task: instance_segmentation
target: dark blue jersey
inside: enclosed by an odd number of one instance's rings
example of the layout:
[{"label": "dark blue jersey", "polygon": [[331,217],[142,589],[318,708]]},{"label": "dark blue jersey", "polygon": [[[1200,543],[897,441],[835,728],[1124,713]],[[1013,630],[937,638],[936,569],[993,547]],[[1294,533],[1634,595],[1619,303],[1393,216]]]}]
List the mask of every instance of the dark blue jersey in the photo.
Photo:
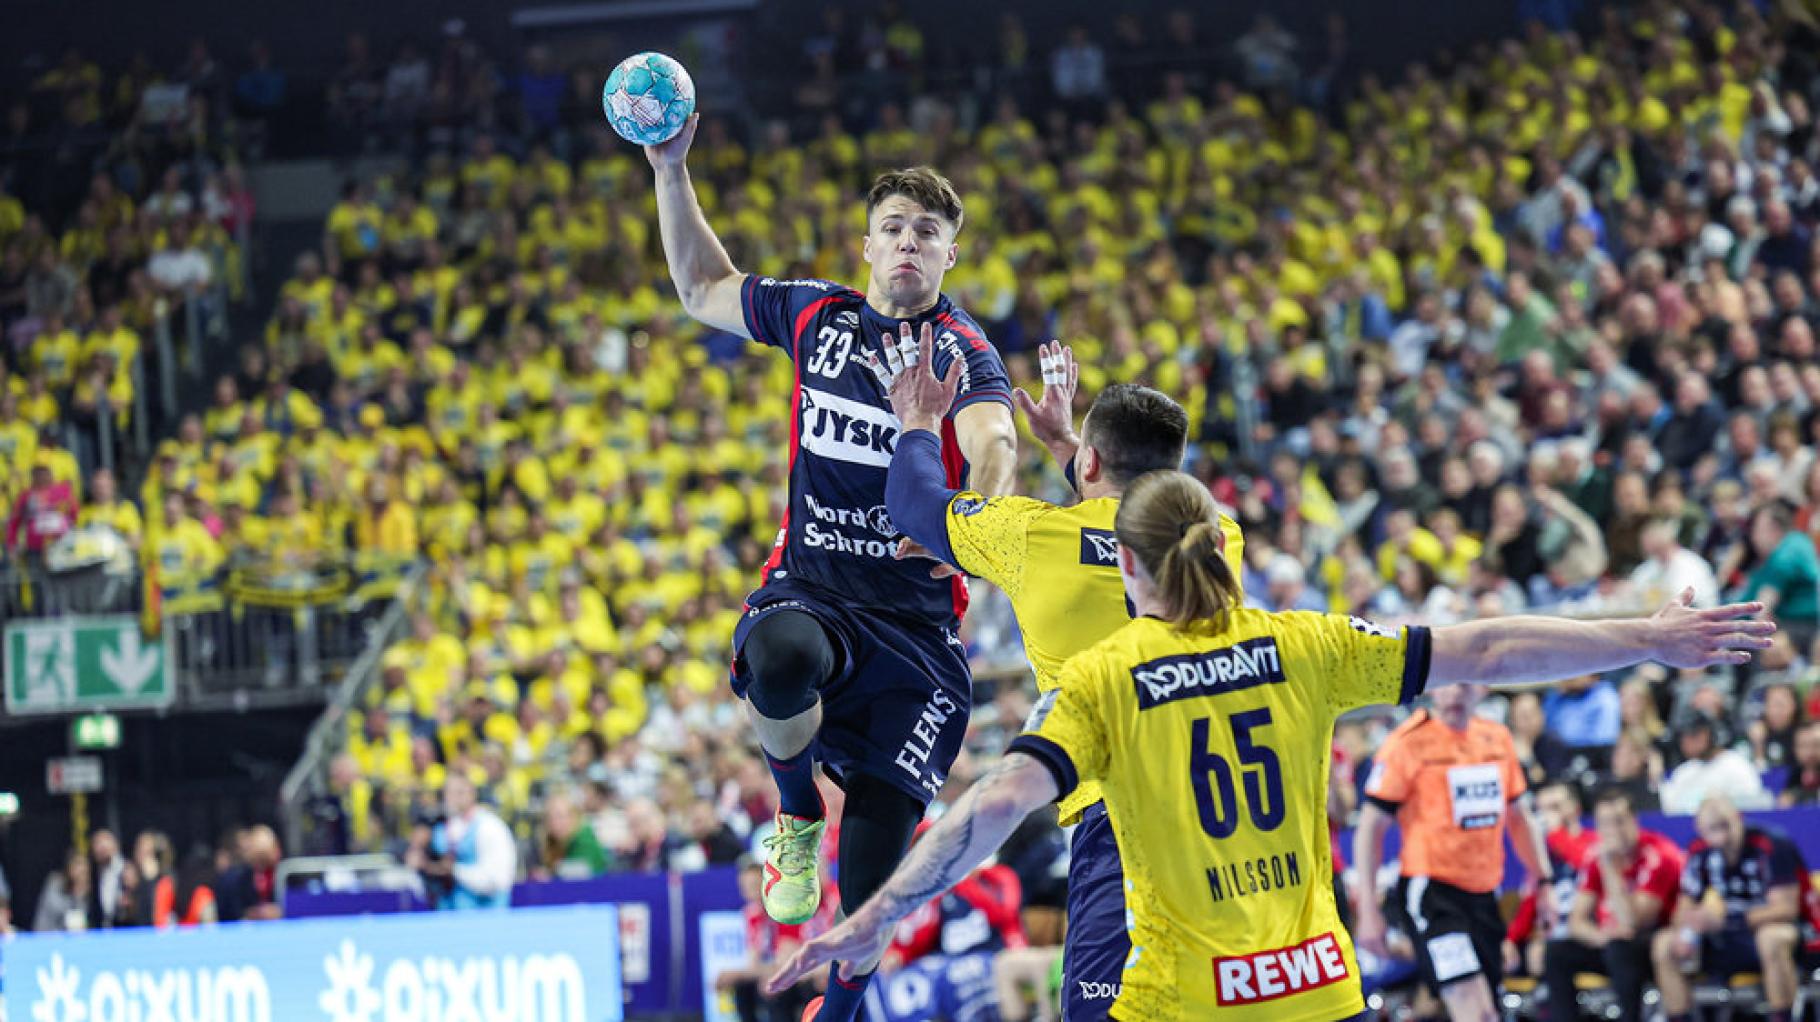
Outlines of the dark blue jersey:
[{"label": "dark blue jersey", "polygon": [[994,955],[988,951],[953,957],[938,955],[920,959],[889,975],[879,974],[867,992],[868,1017],[881,1022],[997,1022],[999,1015],[992,969]]},{"label": "dark blue jersey", "polygon": [[1728,862],[1722,849],[1698,839],[1690,846],[1682,876],[1681,891],[1683,897],[1697,901],[1716,889],[1725,900],[1728,914],[1738,915],[1764,904],[1771,888],[1783,886],[1805,886],[1805,871],[1799,849],[1782,833],[1747,825],[1744,830],[1743,846],[1737,862]]},{"label": "dark blue jersey", "polygon": [[[966,608],[965,580],[929,578],[930,561],[892,559],[897,533],[885,509],[885,482],[901,425],[864,357],[885,333],[896,337],[901,321],[870,309],[863,293],[823,280],[786,281],[748,276],[741,290],[747,332],[756,340],[785,350],[795,364],[788,503],[776,546],[765,568],[763,585],[790,580],[819,587],[857,608],[878,610],[952,628]],[[957,358],[961,360],[959,391],[943,428],[943,459],[950,487],[964,486],[967,469],[954,437],[952,418],[963,407],[986,400],[1010,404],[1008,379],[1001,359],[972,318],[942,295],[932,309],[908,321],[917,332],[926,321],[936,330],[935,371],[942,376]]]}]

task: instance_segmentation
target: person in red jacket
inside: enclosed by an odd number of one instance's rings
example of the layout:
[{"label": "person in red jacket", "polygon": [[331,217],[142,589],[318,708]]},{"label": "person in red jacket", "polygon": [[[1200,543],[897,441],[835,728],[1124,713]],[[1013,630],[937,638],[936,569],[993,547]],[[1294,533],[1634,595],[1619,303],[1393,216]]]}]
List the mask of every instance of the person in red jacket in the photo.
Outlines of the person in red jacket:
[{"label": "person in red jacket", "polygon": [[1574,980],[1576,973],[1589,972],[1609,976],[1620,1010],[1620,1022],[1640,1022],[1643,988],[1651,974],[1651,939],[1674,913],[1685,855],[1669,837],[1640,829],[1630,797],[1624,791],[1610,788],[1599,795],[1593,805],[1598,844],[1583,864],[1579,889],[1568,917],[1568,939],[1549,941],[1544,968],[1548,982],[1550,1018],[1570,1020],[1579,1017]]},{"label": "person in red jacket", "polygon": [[[1021,922],[1021,885],[1014,870],[997,864],[977,869],[944,895],[940,895],[911,913],[899,925],[884,959],[886,970],[894,969],[936,952],[951,957],[977,952],[991,952],[1027,946]],[[932,825],[928,820],[918,826],[918,837]]]},{"label": "person in red jacket", "polygon": [[50,466],[40,462],[33,465],[29,486],[17,499],[7,525],[6,544],[9,550],[24,552],[28,558],[41,558],[46,549],[73,527],[79,512],[77,500],[69,483],[54,480]]},{"label": "person in red jacket", "polygon": [[1551,903],[1557,913],[1553,919],[1538,919],[1538,898],[1534,890],[1523,898],[1508,926],[1503,951],[1507,974],[1541,975],[1547,941],[1567,938],[1567,907],[1573,903],[1582,865],[1597,843],[1597,835],[1582,825],[1583,805],[1573,784],[1558,780],[1545,786],[1537,794],[1537,811],[1545,826],[1550,875],[1545,879],[1551,889]]}]

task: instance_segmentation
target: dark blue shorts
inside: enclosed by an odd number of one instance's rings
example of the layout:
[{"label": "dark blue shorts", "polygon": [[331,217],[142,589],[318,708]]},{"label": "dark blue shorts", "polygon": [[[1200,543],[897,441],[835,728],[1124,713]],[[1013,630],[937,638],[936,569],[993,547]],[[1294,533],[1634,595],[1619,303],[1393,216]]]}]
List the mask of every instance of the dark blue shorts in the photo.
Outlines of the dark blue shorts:
[{"label": "dark blue shorts", "polygon": [[1705,975],[1717,979],[1726,979],[1742,973],[1762,973],[1762,964],[1753,933],[1745,926],[1729,925],[1718,932],[1705,935],[1701,938],[1701,970]]},{"label": "dark blue shorts", "polygon": [[821,623],[837,655],[836,669],[819,691],[824,715],[814,754],[837,784],[851,773],[862,773],[891,783],[926,805],[939,793],[962,746],[971,705],[971,677],[964,646],[953,630],[874,611],[847,608],[836,596],[801,582],[770,583],[747,597],[748,609],[735,628],[731,681],[734,693],[743,698],[749,680],[740,650],[755,624],[770,614],[786,611],[806,612]]},{"label": "dark blue shorts", "polygon": [[1103,803],[1097,803],[1085,809],[1072,837],[1067,904],[1067,925],[1064,949],[1062,1002],[1064,1022],[1103,1022],[1120,990],[1125,967],[1131,950],[1121,859],[1113,830]]}]

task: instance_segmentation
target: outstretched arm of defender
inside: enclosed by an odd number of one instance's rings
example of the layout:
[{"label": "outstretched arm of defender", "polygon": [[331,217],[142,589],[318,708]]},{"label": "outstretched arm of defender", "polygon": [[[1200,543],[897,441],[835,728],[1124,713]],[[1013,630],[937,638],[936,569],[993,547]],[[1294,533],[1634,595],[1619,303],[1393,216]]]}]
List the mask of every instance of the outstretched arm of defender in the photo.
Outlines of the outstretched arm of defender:
[{"label": "outstretched arm of defender", "polygon": [[1427,686],[1475,682],[1501,687],[1553,681],[1616,670],[1653,660],[1677,668],[1702,668],[1720,664],[1749,663],[1752,650],[1769,648],[1776,625],[1760,618],[1765,606],[1752,602],[1699,610],[1691,608],[1692,590],[1686,590],[1651,617],[1596,622],[1533,616],[1499,618],[1437,628],[1432,631],[1432,657]]},{"label": "outstretched arm of defender", "polygon": [[984,776],[917,842],[880,891],[841,924],[800,948],[765,985],[768,993],[775,994],[832,960],[844,961],[843,976],[851,972],[852,963],[872,960],[885,949],[900,919],[960,881],[998,849],[1028,813],[1058,796],[1055,777],[1035,757],[1012,751]]},{"label": "outstretched arm of defender", "polygon": [[736,268],[708,223],[698,203],[686,166],[686,156],[700,117],[692,114],[678,136],[660,145],[644,147],[654,171],[660,234],[673,283],[688,315],[706,325],[750,339],[741,306],[741,287],[746,275]]}]

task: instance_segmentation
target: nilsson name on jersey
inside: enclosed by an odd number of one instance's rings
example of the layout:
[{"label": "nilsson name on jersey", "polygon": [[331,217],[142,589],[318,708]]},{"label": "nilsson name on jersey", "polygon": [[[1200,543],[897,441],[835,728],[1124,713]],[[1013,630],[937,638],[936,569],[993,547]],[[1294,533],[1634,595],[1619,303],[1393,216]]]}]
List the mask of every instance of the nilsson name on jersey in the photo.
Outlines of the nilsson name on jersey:
[{"label": "nilsson name on jersey", "polygon": [[1297,854],[1292,852],[1229,863],[1221,863],[1205,871],[1212,900],[1217,903],[1228,899],[1248,896],[1302,885],[1303,879]]},{"label": "nilsson name on jersey", "polygon": [[1136,666],[1132,670],[1139,710],[1146,710],[1185,698],[1215,696],[1247,689],[1265,684],[1281,684],[1285,682],[1279,650],[1273,636],[1263,636],[1211,651],[1160,658]]}]

